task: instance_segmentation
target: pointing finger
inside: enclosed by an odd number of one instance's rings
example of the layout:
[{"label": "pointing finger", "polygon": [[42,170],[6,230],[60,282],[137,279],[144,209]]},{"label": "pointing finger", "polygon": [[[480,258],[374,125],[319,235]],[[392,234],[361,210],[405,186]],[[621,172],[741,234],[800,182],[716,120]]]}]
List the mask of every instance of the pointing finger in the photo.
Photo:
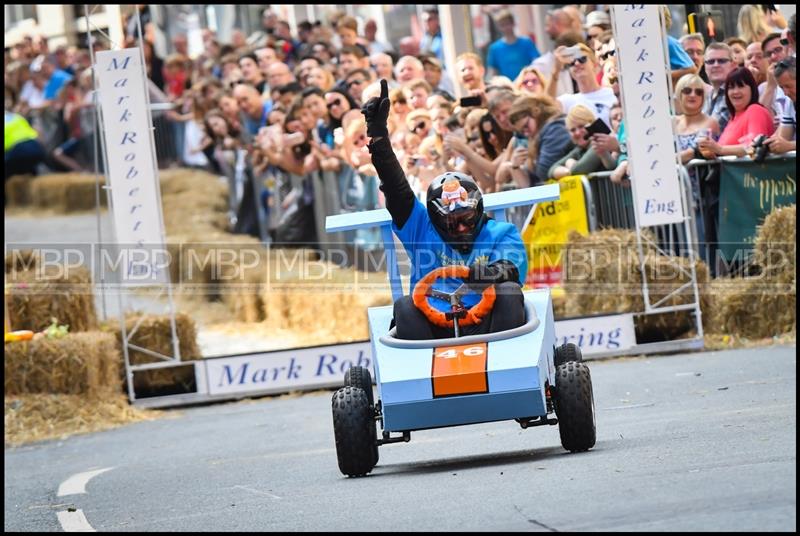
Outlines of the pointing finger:
[{"label": "pointing finger", "polygon": [[381,100],[388,98],[388,85],[386,79],[381,79],[381,91],[380,96]]}]

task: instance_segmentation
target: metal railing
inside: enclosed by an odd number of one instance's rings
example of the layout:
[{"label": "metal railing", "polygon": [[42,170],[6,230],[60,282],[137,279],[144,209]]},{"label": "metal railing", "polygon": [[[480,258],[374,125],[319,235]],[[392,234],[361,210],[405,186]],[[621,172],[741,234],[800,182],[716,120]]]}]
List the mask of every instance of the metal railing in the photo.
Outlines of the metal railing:
[{"label": "metal railing", "polygon": [[[610,180],[612,171],[591,173],[587,176],[591,198],[587,196],[587,212],[594,213],[594,227],[590,226],[590,230],[601,229],[628,229],[632,230],[636,229],[635,210],[632,192],[629,184],[616,183]],[[663,250],[678,255],[686,255],[689,247],[697,251],[697,229],[689,237],[681,224],[666,225],[651,227],[651,231],[655,234],[658,246]],[[697,223],[695,216],[697,206],[689,192],[694,192],[691,180],[685,169],[680,168],[679,172],[686,194],[686,206],[693,219]]]}]

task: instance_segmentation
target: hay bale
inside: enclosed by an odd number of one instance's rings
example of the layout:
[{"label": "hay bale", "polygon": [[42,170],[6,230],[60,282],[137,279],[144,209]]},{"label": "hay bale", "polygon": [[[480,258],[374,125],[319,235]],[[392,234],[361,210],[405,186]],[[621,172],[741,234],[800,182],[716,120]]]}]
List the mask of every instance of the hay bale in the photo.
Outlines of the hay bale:
[{"label": "hay bale", "polygon": [[31,394],[8,396],[4,398],[5,414],[5,446],[17,446],[32,442],[53,439],[62,439],[74,434],[96,432],[143,420],[150,420],[167,415],[162,411],[140,409],[130,405],[125,395],[117,393],[108,395],[104,394],[102,398],[87,397],[83,395],[47,394]]},{"label": "hay bale", "polygon": [[11,177],[5,181],[6,208],[21,207],[30,205],[32,201],[31,189],[31,185],[34,179],[33,175],[17,175]]},{"label": "hay bale", "polygon": [[9,294],[8,303],[12,329],[27,329],[39,332],[49,326],[54,318],[61,324],[68,324],[70,332],[81,332],[96,329],[97,325],[94,290],[89,270],[83,266],[66,268],[59,266],[37,266],[33,269],[10,272],[6,277],[6,282],[9,286]]},{"label": "hay bale", "polygon": [[241,276],[235,276],[232,272],[234,268],[228,268],[223,275],[224,281],[220,288],[223,303],[230,309],[234,320],[244,322],[259,322],[265,320],[262,294],[268,271],[266,265],[241,271]]},{"label": "hay bale", "polygon": [[[641,310],[641,271],[638,267],[639,257],[636,233],[628,230],[606,229],[584,236],[576,232],[570,233],[563,251],[563,288],[568,297],[564,311],[568,317],[596,314],[611,314]],[[653,246],[643,240],[643,248],[646,253],[654,251]]]},{"label": "hay bale", "polygon": [[[564,289],[567,295],[565,313],[568,317],[598,314],[612,314],[644,311],[642,263],[639,254],[635,232],[624,230],[602,230],[586,236],[571,232],[565,249],[564,262]],[[684,257],[667,257],[659,254],[653,245],[654,237],[645,230],[650,240],[643,240],[642,248],[645,255],[644,270],[651,304],[656,303],[690,280],[691,262]],[[638,318],[637,326],[639,335],[646,340],[673,339],[682,336],[694,326],[694,319],[691,310],[654,315],[643,315]],[[686,288],[658,306],[683,305],[695,301],[693,288]],[[694,266],[698,281],[707,281],[709,271],[702,261],[696,260]],[[701,307],[708,297],[700,293]]]},{"label": "hay bale", "polygon": [[311,330],[330,334],[336,342],[368,339],[367,307],[392,304],[392,300],[385,272],[362,272],[351,269],[343,269],[327,263],[318,263],[306,274],[295,273],[289,274],[273,273],[262,295],[265,323],[274,329],[287,329],[301,334]]},{"label": "hay bale", "polygon": [[730,279],[715,282],[716,299],[709,320],[710,332],[752,338],[762,338],[778,336],[789,333],[796,333],[796,284],[760,277]]},{"label": "hay bale", "polygon": [[113,334],[96,332],[71,333],[62,338],[56,339],[41,338],[36,340],[5,344],[4,375],[4,383],[5,395],[16,395],[30,393],[53,393],[99,395],[105,393],[118,392],[121,386],[120,379],[120,354]]},{"label": "hay bale", "polygon": [[764,223],[759,227],[755,242],[755,250],[754,263],[761,267],[762,274],[766,277],[788,283],[796,280],[796,204],[777,208],[766,217]]},{"label": "hay bale", "polygon": [[165,225],[168,235],[189,234],[203,234],[210,231],[227,231],[229,224],[227,213],[229,190],[227,183],[220,181],[218,177],[203,171],[179,169],[160,171],[160,184]]},{"label": "hay bale", "polygon": [[[170,316],[133,313],[126,316],[126,331],[129,335],[140,319],[139,327],[129,341],[129,342],[140,347],[169,356],[173,356],[171,323]],[[196,339],[196,327],[192,318],[185,314],[179,312],[175,318],[176,328],[181,354],[181,361],[192,361],[202,357]],[[130,363],[134,365],[161,361],[142,352],[133,350],[129,352]],[[118,334],[121,342],[121,330],[117,329]]]},{"label": "hay bale", "polygon": [[[126,316],[125,325],[130,343],[140,347],[169,357],[173,357],[171,322],[169,316],[132,313]],[[138,372],[134,374],[134,389],[138,395],[145,393],[162,393],[166,390],[174,389],[178,392],[187,392],[192,390],[195,385],[194,369],[190,367],[178,367],[180,366]],[[195,322],[187,314],[176,313],[176,329],[180,348],[181,362],[196,360],[202,358],[197,341]],[[164,361],[129,347],[129,361],[133,365],[162,362]],[[116,336],[118,344],[122,345],[122,335],[118,319],[109,321],[102,326],[103,331],[113,332]],[[139,327],[131,337],[130,334],[140,319]]]},{"label": "hay bale", "polygon": [[34,269],[38,266],[39,260],[40,250],[34,249],[19,249],[8,251],[5,256],[5,274],[13,274],[16,272]]},{"label": "hay bale", "polygon": [[751,338],[773,337],[796,332],[796,205],[779,208],[770,213],[758,231],[755,243],[754,263],[761,268],[758,276],[742,278],[718,278],[709,285],[709,293],[713,295],[713,303],[709,310],[709,320],[708,329],[710,333]]},{"label": "hay bale", "polygon": [[257,238],[246,235],[237,235],[221,232],[215,232],[202,236],[196,234],[172,236],[167,244],[167,248],[171,256],[170,272],[173,283],[197,285],[205,287],[200,289],[207,293],[210,299],[216,299],[221,292],[216,286],[221,286],[228,280],[240,280],[244,271],[256,270],[266,271],[266,265],[269,255],[268,251]]},{"label": "hay bale", "polygon": [[551,296],[552,300],[553,308],[554,319],[558,320],[566,317],[566,311],[567,299],[566,295],[562,292],[557,294],[552,292]]},{"label": "hay bale", "polygon": [[[98,177],[92,174],[82,173],[60,173],[56,174],[43,175],[34,179],[31,185],[31,204],[37,207],[63,213],[67,213],[90,210],[96,208],[96,184]],[[100,199],[101,207],[106,205],[106,195],[101,192]],[[103,176],[98,176],[102,187],[105,181]]]}]

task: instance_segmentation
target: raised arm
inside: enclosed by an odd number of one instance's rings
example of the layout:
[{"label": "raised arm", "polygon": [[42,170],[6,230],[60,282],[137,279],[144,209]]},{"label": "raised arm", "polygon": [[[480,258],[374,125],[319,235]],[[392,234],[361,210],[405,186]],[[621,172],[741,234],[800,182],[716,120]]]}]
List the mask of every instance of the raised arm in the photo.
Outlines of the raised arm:
[{"label": "raised arm", "polygon": [[367,125],[367,134],[371,139],[368,147],[372,157],[372,161],[381,182],[380,188],[384,193],[386,201],[386,207],[391,215],[393,222],[398,228],[402,228],[410,216],[416,200],[414,194],[391,146],[387,125],[390,103],[388,96],[388,86],[386,80],[382,78],[380,96],[372,98],[363,105],[362,109]]}]

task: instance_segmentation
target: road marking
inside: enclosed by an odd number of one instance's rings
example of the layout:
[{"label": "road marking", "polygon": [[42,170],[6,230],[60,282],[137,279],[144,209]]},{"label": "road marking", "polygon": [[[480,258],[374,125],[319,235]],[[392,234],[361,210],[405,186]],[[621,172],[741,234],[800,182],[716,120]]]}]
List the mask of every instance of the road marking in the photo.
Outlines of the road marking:
[{"label": "road marking", "polygon": [[620,406],[601,408],[601,409],[606,410],[610,410],[629,409],[647,407],[651,407],[655,405],[655,403],[644,403],[642,404],[634,404],[630,405]]},{"label": "road marking", "polygon": [[98,475],[111,470],[115,468],[113,467],[84,472],[72,476],[60,484],[58,489],[57,496],[61,496],[87,493],[85,488],[89,480]]},{"label": "road marking", "polygon": [[88,522],[82,510],[79,509],[73,512],[67,511],[62,511],[57,513],[57,516],[60,523],[65,532],[96,532]]},{"label": "road marking", "polygon": [[232,489],[241,489],[250,492],[258,494],[263,495],[279,500],[282,498],[266,491],[259,490],[245,486],[239,485],[235,485]]}]

